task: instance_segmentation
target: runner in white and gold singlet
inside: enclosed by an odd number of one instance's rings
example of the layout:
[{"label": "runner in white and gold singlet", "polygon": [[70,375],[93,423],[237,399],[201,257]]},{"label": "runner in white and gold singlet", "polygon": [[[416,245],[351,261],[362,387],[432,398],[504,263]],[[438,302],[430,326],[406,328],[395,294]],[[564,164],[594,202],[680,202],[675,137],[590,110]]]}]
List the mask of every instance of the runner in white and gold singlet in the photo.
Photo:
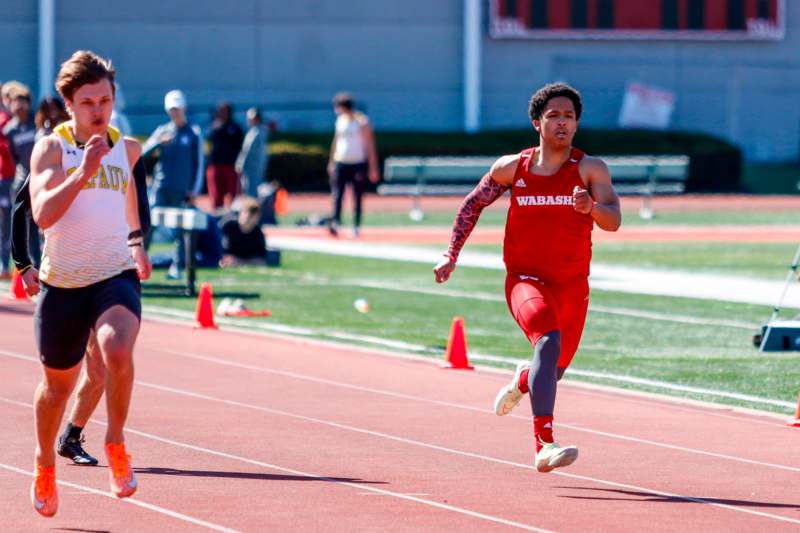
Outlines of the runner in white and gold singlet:
[{"label": "runner in white and gold singlet", "polygon": [[137,192],[131,170],[140,158],[141,148],[136,140],[125,138],[108,125],[113,107],[115,72],[110,61],[87,51],[79,51],[62,64],[55,84],[73,118],[36,143],[31,159],[30,192],[32,218],[46,235],[40,274],[41,287],[34,317],[34,327],[44,376],[35,393],[36,434],[35,477],[29,493],[34,509],[43,516],[53,516],[59,507],[55,477],[55,441],[66,404],[81,371],[81,364],[92,330],[106,370],[107,427],[105,441],[111,491],[120,499],[133,495],[138,485],[126,450],[123,431],[128,412],[133,384],[133,351],[141,320],[141,280],[149,278],[151,266],[144,248]]},{"label": "runner in white and gold singlet", "polygon": [[[112,146],[110,151],[102,160],[97,172],[86,184],[61,218],[51,226],[44,230],[45,239],[40,272],[40,280],[52,286],[64,288],[84,287],[112,277],[135,267],[131,254],[126,242],[130,230],[124,217],[128,185],[132,176],[125,146],[119,130],[109,127],[108,136]],[[61,144],[62,154],[62,167],[66,176],[71,175],[82,162],[84,151],[74,140],[70,121],[58,126],[55,130]]]}]

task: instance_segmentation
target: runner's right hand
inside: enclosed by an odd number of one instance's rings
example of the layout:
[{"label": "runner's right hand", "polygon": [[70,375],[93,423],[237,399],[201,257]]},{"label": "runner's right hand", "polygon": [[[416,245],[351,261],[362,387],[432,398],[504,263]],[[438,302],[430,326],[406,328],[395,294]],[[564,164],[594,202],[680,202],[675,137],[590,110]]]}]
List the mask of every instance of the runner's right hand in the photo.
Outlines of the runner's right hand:
[{"label": "runner's right hand", "polygon": [[456,262],[446,255],[445,258],[436,265],[433,270],[435,277],[437,283],[443,283],[447,281],[456,267]]},{"label": "runner's right hand", "polygon": [[88,179],[96,173],[101,163],[102,158],[110,152],[110,148],[105,138],[100,135],[93,135],[88,141],[85,146],[82,165],[86,171]]}]

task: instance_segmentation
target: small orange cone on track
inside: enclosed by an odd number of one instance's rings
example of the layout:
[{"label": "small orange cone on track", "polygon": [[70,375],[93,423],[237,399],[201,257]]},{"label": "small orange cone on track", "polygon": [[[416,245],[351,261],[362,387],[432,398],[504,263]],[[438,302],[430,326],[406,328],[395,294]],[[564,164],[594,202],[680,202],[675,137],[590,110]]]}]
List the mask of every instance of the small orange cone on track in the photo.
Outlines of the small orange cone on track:
[{"label": "small orange cone on track", "polygon": [[206,329],[217,329],[214,319],[213,293],[211,284],[207,283],[203,283],[200,288],[200,292],[198,298],[196,312],[196,327]]},{"label": "small orange cone on track", "polygon": [[21,300],[25,301],[30,300],[25,290],[23,283],[22,277],[15,269],[12,276],[12,278],[8,298],[14,300]]},{"label": "small orange cone on track", "polygon": [[474,370],[474,367],[470,366],[467,355],[467,346],[464,322],[464,317],[454,317],[448,342],[446,354],[447,365],[443,368],[452,369]]},{"label": "small orange cone on track", "polygon": [[789,421],[789,426],[793,427],[797,427],[800,428],[800,393],[798,396],[798,403],[794,421],[793,422]]}]

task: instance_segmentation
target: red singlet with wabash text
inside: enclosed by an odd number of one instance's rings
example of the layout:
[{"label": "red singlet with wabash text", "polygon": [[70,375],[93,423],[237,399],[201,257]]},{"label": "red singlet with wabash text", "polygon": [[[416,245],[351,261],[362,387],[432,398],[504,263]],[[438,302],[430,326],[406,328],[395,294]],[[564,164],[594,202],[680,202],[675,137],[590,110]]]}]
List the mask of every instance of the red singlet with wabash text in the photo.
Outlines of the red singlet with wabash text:
[{"label": "red singlet with wabash text", "polygon": [[568,159],[554,175],[546,176],[533,174],[530,170],[535,154],[534,147],[521,152],[511,189],[511,202],[507,217],[504,244],[504,261],[509,272],[533,276],[544,281],[560,281],[588,275],[591,256],[593,220],[590,214],[580,214],[572,206],[573,189],[577,186],[587,188],[578,171],[579,162],[586,154],[573,148]]}]

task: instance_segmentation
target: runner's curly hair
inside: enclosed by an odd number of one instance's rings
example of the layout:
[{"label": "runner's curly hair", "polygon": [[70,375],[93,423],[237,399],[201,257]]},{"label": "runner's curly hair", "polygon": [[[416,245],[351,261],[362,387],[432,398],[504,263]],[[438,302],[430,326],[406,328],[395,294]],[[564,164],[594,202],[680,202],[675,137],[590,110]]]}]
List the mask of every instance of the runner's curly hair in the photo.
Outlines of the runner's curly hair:
[{"label": "runner's curly hair", "polygon": [[531,120],[540,120],[548,101],[557,97],[565,97],[570,99],[573,103],[575,110],[576,120],[580,120],[582,112],[582,101],[580,93],[574,88],[565,83],[552,83],[544,86],[537,91],[531,98],[529,102],[529,116]]}]

